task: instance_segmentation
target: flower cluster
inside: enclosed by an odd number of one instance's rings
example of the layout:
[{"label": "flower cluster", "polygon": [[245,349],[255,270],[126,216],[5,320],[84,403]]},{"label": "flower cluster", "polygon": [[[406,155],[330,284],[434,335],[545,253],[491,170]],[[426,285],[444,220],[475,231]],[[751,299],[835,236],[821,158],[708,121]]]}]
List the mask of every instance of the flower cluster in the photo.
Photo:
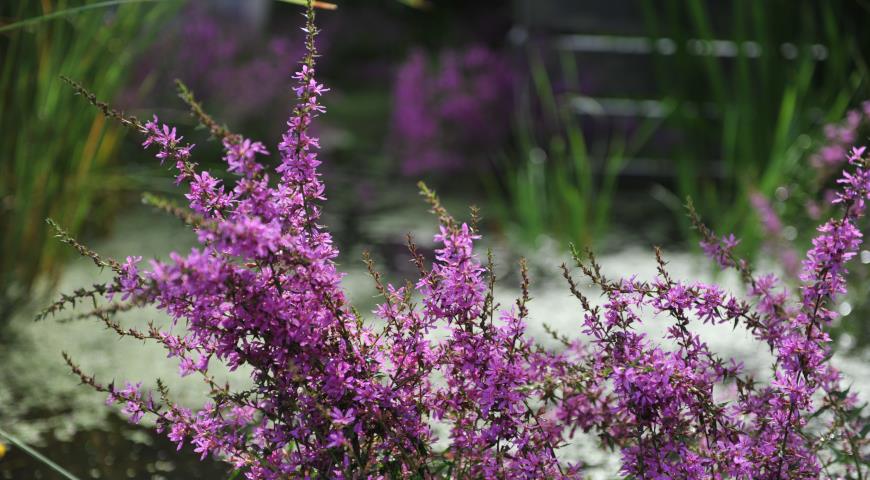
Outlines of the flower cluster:
[{"label": "flower cluster", "polygon": [[[831,353],[826,329],[836,315],[829,306],[846,291],[845,264],[856,255],[862,238],[854,223],[864,214],[865,201],[870,195],[870,175],[862,148],[851,151],[848,161],[855,171],[842,173],[840,192],[834,201],[843,208],[843,215],[822,225],[802,266],[800,297],[792,300],[771,275],[756,278],[747,263],[733,254],[737,241],[731,235],[719,239],[701,223],[689,208],[704,239],[702,245],[706,253],[722,267],[737,269],[748,285],[751,301],[740,301],[713,284],[679,282],[670,278],[661,254],[657,252],[658,274],[652,282],[642,282],[633,277],[614,281],[605,278],[591,253],[586,259],[574,252],[582,273],[607,296],[604,305],[596,308],[577,288],[566,267],[564,274],[585,309],[584,333],[592,338],[591,345],[566,344],[574,353],[574,364],[588,364],[578,384],[561,389],[571,395],[559,417],[572,421],[568,425],[595,430],[607,443],[621,446],[623,474],[631,478],[818,478],[822,473],[861,477],[868,445],[861,432],[866,423],[854,396],[842,388],[840,374],[829,364]],[[705,323],[742,325],[769,347],[775,358],[770,382],[756,382],[735,359],[722,359],[688,329],[692,319]],[[645,314],[669,316],[673,321],[665,336],[669,349],[635,329]]]},{"label": "flower cluster", "polygon": [[[485,264],[475,255],[476,227],[453,218],[424,184],[420,189],[440,222],[434,261],[428,262],[409,238],[409,254],[419,270],[419,281],[399,286],[383,282],[370,258],[365,259],[383,301],[373,312],[380,322],[368,322],[348,304],[335,261],[338,252],[329,233],[318,223],[325,190],[318,173],[318,140],[309,133],[313,119],[324,111],[319,97],[328,90],[315,80],[313,10],[308,9],[306,56],[294,77],[297,99],[278,150],[280,161],[274,170],[259,162],[267,148],[220,127],[186,94],[194,113],[223,143],[227,170],[238,177],[228,186],[191,161],[192,146],[156,119],[144,124],[94,103],[146,135],[145,146],[176,166],[178,183],[187,185],[188,210],[155,200],[152,204],[183,219],[196,231],[200,247],[140,269],[141,257],[129,257],[125,263],[103,258],[62,233],[62,239],[116,274],[114,282],[66,296],[46,311],[53,312],[79,297],[120,296],[121,300],[89,312],[120,335],[157,342],[179,363],[179,375],[202,378],[212,400],[192,410],[175,403],[162,382],[153,393],[132,382],[121,388],[99,383],[66,357],[71,369],[88,385],[104,392],[135,422],[148,414],[179,448],[190,444],[199,455],[220,458],[249,479],[308,478],[516,478],[521,479],[580,478],[584,465],[567,462],[558,454],[579,429],[597,435],[603,445],[621,453],[623,474],[629,478],[816,478],[824,474],[863,478],[868,450],[865,423],[854,397],[841,388],[839,373],[830,366],[827,327],[835,316],[829,305],[845,291],[846,266],[863,240],[854,223],[864,213],[870,180],[863,148],[852,151],[836,202],[844,213],[821,227],[802,267],[800,298],[792,299],[771,276],[756,277],[746,262],[735,257],[733,235],[720,240],[697,220],[706,251],[724,268],[736,268],[748,285],[750,299],[742,300],[713,283],[679,281],[669,275],[663,255],[657,250],[658,272],[652,280],[605,278],[593,255],[573,254],[581,273],[604,294],[597,306],[579,288],[566,264],[562,272],[584,312],[578,327],[588,342],[554,335],[565,347],[551,351],[533,343],[525,333],[530,284],[524,263],[520,296],[511,308],[500,308],[494,301],[495,276],[491,254]],[[736,359],[723,358],[709,348],[691,328],[696,322],[746,327],[776,357],[769,382],[755,381]],[[112,315],[142,305],[154,305],[185,326],[182,335],[150,324],[147,329],[126,328]],[[253,386],[239,391],[216,381],[209,370],[215,363],[250,372]],[[652,316],[670,319],[664,338],[655,339],[636,328]],[[438,422],[448,425],[448,439],[437,439]]]},{"label": "flower cluster", "polygon": [[437,70],[428,67],[428,57],[423,51],[415,50],[397,71],[393,95],[392,141],[399,160],[402,174],[412,176],[433,172],[440,173],[477,168],[483,156],[502,144],[508,133],[515,77],[507,60],[501,55],[483,46],[470,46],[463,52],[446,51],[441,54]]},{"label": "flower cluster", "polygon": [[[794,287],[801,283],[801,264],[798,252],[812,245],[812,236],[818,226],[824,223],[827,217],[836,216],[840,205],[836,200],[841,186],[837,182],[844,168],[848,168],[854,142],[866,136],[870,127],[870,102],[862,102],[859,108],[849,110],[844,119],[839,122],[825,125],[820,146],[812,151],[807,160],[807,168],[799,168],[789,174],[789,180],[776,189],[774,195],[768,197],[759,192],[753,192],[750,201],[759,219],[765,252],[782,272],[784,281]],[[845,349],[866,344],[870,338],[870,329],[862,320],[870,309],[866,300],[870,287],[867,282],[868,274],[867,263],[870,259],[865,255],[860,264],[853,267],[847,278],[851,286],[849,294],[840,296],[838,302],[843,315],[836,320],[831,334]],[[867,219],[861,219],[853,225],[859,230],[867,228]]]},{"label": "flower cluster", "polygon": [[840,167],[845,163],[852,145],[859,140],[859,131],[866,126],[868,118],[870,118],[870,102],[864,102],[859,109],[855,109],[848,111],[845,118],[842,122],[825,125],[824,132],[825,145],[811,158],[811,165],[817,169],[821,169],[826,167],[835,169]]},{"label": "flower cluster", "polygon": [[866,137],[870,129],[870,101],[865,101],[857,108],[849,110],[840,122],[826,124],[823,128],[823,135],[819,147],[810,156],[808,160],[810,167],[809,171],[810,179],[798,179],[798,183],[803,183],[800,189],[806,190],[806,197],[803,207],[804,213],[813,220],[818,220],[829,213],[837,188],[832,182],[838,178],[840,172],[849,159],[852,146]]}]

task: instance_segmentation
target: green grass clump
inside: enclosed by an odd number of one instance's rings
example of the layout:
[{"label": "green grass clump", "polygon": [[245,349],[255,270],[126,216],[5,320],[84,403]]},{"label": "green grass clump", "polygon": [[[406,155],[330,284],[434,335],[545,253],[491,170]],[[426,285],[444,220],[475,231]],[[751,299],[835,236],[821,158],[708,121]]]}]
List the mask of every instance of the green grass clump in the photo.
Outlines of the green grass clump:
[{"label": "green grass clump", "polygon": [[136,54],[149,42],[149,32],[176,2],[28,0],[0,1],[0,165],[0,323],[31,296],[37,278],[56,279],[64,252],[47,230],[44,218],[55,218],[76,235],[87,223],[102,224],[111,211],[110,192],[118,186],[118,177],[109,174],[107,167],[117,155],[123,130],[107,123],[103,116],[82,106],[81,99],[74,97],[60,77],[64,75],[88,84],[102,97],[111,98],[119,92]]}]

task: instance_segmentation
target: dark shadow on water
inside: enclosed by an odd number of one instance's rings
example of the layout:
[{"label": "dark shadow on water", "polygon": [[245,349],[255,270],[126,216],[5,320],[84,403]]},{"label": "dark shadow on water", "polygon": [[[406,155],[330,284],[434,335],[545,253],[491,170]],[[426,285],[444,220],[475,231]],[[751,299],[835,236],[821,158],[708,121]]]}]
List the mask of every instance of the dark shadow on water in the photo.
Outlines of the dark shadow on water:
[{"label": "dark shadow on water", "polygon": [[[145,427],[130,424],[113,414],[107,421],[104,429],[77,432],[71,439],[47,438],[37,450],[82,480],[89,479],[179,480],[198,479],[224,479],[231,476],[227,465],[210,457],[202,461],[188,442],[180,451],[176,451],[176,446],[165,437]],[[20,480],[41,479],[51,480],[58,479],[63,480],[62,476],[15,447],[8,446],[9,450],[0,461],[0,479]]]}]

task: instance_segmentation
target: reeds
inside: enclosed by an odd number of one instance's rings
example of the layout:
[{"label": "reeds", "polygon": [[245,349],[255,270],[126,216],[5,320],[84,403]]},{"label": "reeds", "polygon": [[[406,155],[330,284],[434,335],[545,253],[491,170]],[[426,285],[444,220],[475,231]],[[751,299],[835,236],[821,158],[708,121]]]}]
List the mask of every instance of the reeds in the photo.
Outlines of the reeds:
[{"label": "reeds", "polygon": [[38,278],[46,278],[49,286],[58,274],[64,252],[46,229],[45,218],[54,217],[76,235],[86,223],[101,224],[112,210],[108,197],[120,180],[106,168],[118,155],[122,130],[107,123],[102,115],[82,107],[81,100],[71,94],[60,76],[64,75],[87,83],[101,96],[110,98],[119,91],[140,47],[149,41],[148,28],[178,2],[99,2],[55,0],[0,2],[0,156],[0,322],[7,318],[13,309],[27,301]]},{"label": "reeds", "polygon": [[745,0],[712,3],[699,0],[674,0],[663,2],[640,2],[652,42],[667,37],[674,46],[673,52],[655,52],[656,85],[664,101],[675,106],[665,124],[680,134],[672,159],[676,178],[675,192],[681,199],[691,195],[699,209],[723,231],[740,231],[746,252],[756,249],[759,233],[751,222],[744,222],[751,209],[747,199],[754,190],[770,196],[796,168],[801,168],[810,146],[810,136],[818,133],[821,124],[841,118],[848,107],[868,97],[867,66],[861,51],[861,40],[867,37],[857,20],[868,13],[856,2],[817,2],[808,0],[764,2]]}]

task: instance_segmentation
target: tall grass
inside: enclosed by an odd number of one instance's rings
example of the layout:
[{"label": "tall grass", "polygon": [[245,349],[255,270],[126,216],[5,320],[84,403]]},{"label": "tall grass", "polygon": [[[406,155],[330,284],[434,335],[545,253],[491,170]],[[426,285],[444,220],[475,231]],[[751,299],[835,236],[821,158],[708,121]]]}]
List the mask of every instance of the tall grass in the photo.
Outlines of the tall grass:
[{"label": "tall grass", "polygon": [[[659,120],[642,121],[632,132],[613,132],[607,139],[597,139],[596,145],[589,145],[579,118],[570,101],[578,92],[578,67],[574,56],[567,53],[560,56],[555,68],[545,66],[540,56],[532,52],[530,56],[530,82],[518,103],[515,132],[516,150],[501,157],[499,183],[490,177],[485,178],[493,199],[491,208],[511,230],[512,235],[527,244],[534,245],[542,235],[551,236],[565,246],[570,242],[590,246],[603,237],[608,227],[619,175],[628,159],[637,153],[650,139],[658,126]],[[559,84],[565,86],[556,90],[550,71],[561,75]]]},{"label": "tall grass", "polygon": [[[655,56],[657,84],[663,100],[676,106],[667,122],[681,137],[673,156],[678,196],[691,196],[707,218],[713,220],[720,231],[741,231],[750,251],[759,237],[747,221],[749,192],[755,189],[769,196],[800,163],[810,145],[807,136],[824,123],[840,118],[850,105],[868,96],[867,67],[860,48],[862,39],[868,39],[857,19],[868,14],[855,2],[819,2],[807,0],[761,2],[746,0],[710,3],[699,0],[672,0],[661,2],[640,2],[653,43],[663,37],[672,40],[677,49],[672,54]],[[716,40],[730,40],[737,49],[726,55],[714,54]],[[717,158],[717,175],[711,175]]]},{"label": "tall grass", "polygon": [[7,318],[13,309],[27,301],[38,278],[55,279],[61,265],[62,251],[45,230],[44,218],[55,218],[76,233],[87,223],[100,224],[112,210],[108,194],[118,182],[106,167],[118,154],[122,131],[91,110],[82,107],[81,100],[71,94],[59,77],[65,75],[90,85],[101,97],[110,98],[118,92],[137,53],[149,39],[148,31],[178,2],[98,2],[54,0],[6,0],[0,4],[0,169],[0,322]]},{"label": "tall grass", "polygon": [[[681,208],[688,196],[719,231],[734,231],[742,236],[746,253],[756,250],[760,235],[750,217],[749,193],[756,190],[769,197],[803,163],[813,136],[822,124],[841,118],[847,108],[868,97],[868,69],[861,48],[870,38],[860,21],[869,13],[859,2],[822,2],[804,0],[709,2],[702,0],[667,0],[635,3],[647,29],[653,58],[652,87],[649,98],[664,107],[663,140],[670,166],[661,176],[674,178],[670,194],[658,187],[657,195],[682,223],[687,237],[691,231]],[[588,140],[568,102],[554,91],[549,73],[558,70],[533,57],[530,63],[530,103],[534,107],[521,109],[518,124],[518,154],[504,159],[498,199],[492,207],[528,241],[544,233],[586,244],[599,240],[606,231],[620,173],[635,154],[661,156],[661,148],[648,148],[661,141],[653,136],[658,120],[647,120],[633,133]],[[578,69],[570,53],[561,57],[562,83],[569,86]],[[624,55],[627,74],[646,65],[630,55]],[[557,127],[542,135],[537,124],[543,122]],[[619,88],[618,77],[611,86]]]}]

